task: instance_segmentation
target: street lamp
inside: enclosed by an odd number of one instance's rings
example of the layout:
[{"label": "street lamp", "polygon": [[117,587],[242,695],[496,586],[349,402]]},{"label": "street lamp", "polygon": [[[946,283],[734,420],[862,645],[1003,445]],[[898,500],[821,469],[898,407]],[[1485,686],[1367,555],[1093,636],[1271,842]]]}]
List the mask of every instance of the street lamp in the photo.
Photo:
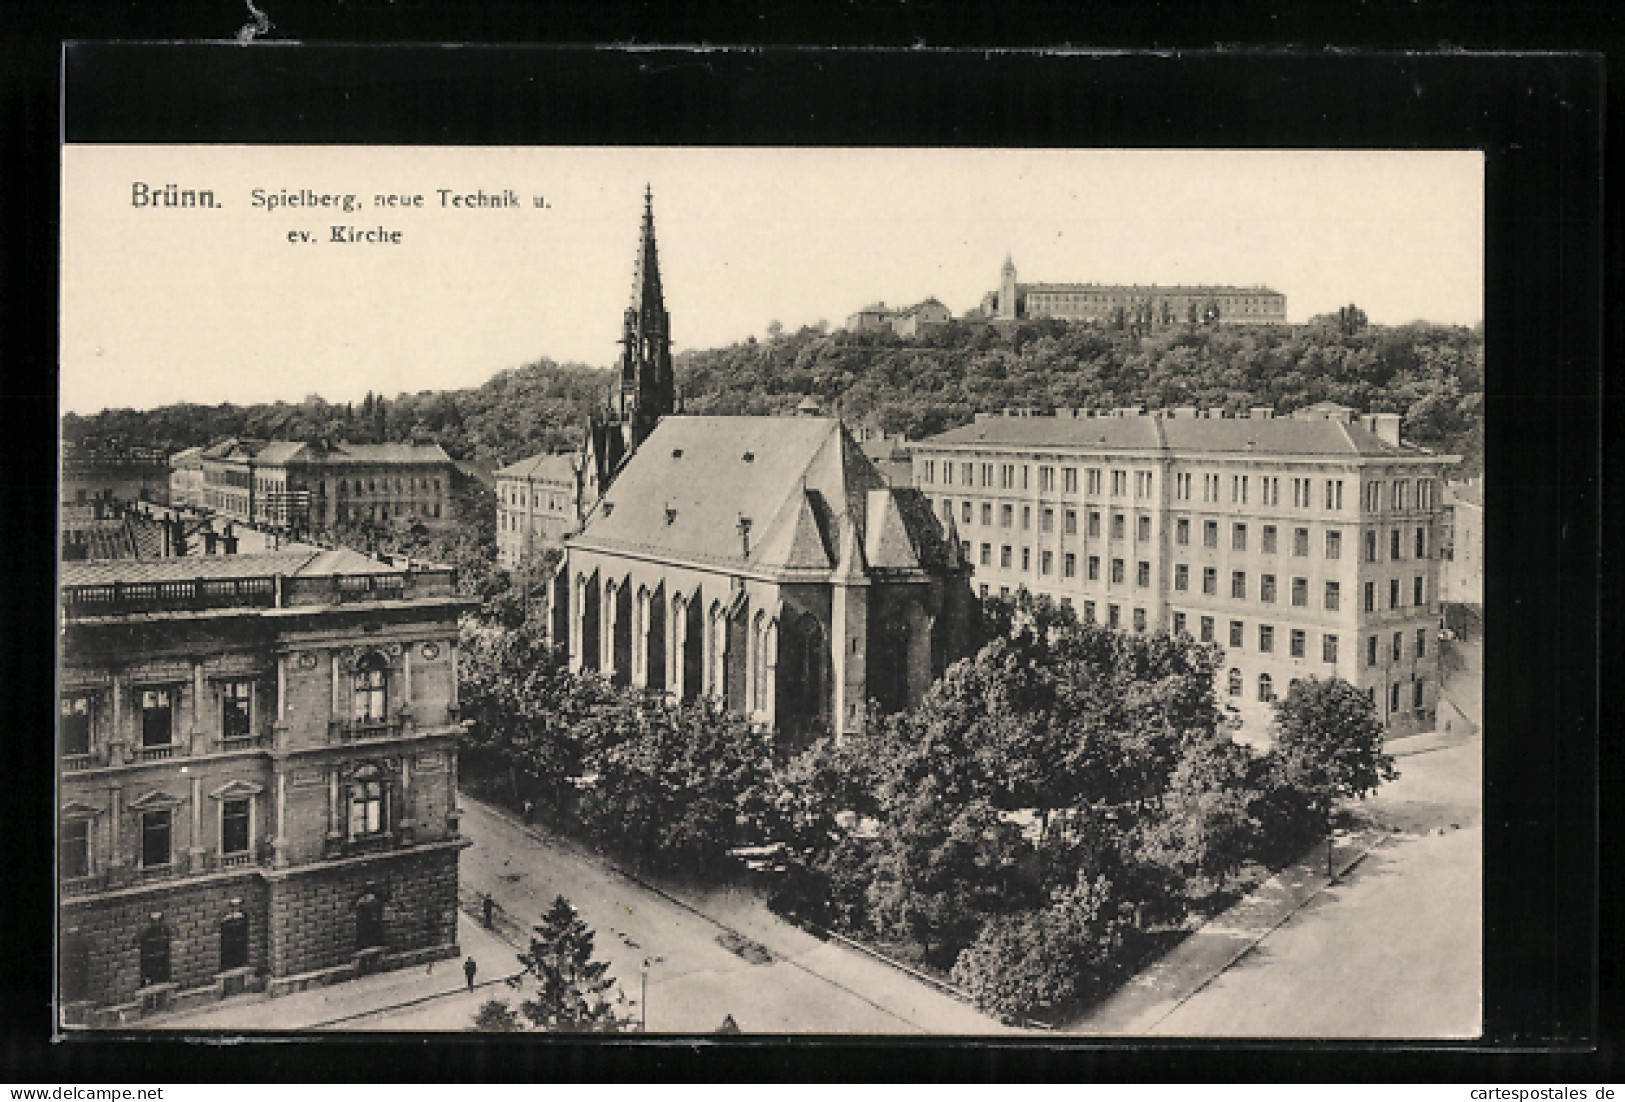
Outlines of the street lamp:
[{"label": "street lamp", "polygon": [[640,1033],[647,1033],[647,982],[651,963],[650,959],[646,957],[643,961],[640,973]]}]

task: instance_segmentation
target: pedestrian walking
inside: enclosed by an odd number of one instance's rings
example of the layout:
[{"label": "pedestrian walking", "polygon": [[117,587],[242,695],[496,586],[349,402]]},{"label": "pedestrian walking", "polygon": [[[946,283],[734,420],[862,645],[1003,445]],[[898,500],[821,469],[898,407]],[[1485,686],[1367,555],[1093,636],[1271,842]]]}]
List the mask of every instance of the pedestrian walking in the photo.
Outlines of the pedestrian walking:
[{"label": "pedestrian walking", "polygon": [[472,992],[474,988],[474,981],[477,970],[477,965],[474,958],[470,955],[464,962],[463,968],[469,992]]},{"label": "pedestrian walking", "polygon": [[534,806],[532,800],[526,799],[523,803],[522,812],[523,821],[526,826],[531,825]]},{"label": "pedestrian walking", "polygon": [[483,920],[484,926],[488,929],[492,929],[494,925],[494,899],[488,892],[483,899]]}]

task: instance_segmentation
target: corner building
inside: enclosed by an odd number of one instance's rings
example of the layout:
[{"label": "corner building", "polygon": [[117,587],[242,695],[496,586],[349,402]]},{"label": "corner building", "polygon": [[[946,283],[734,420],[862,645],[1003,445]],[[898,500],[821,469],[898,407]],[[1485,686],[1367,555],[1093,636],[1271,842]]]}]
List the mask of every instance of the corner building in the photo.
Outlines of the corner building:
[{"label": "corner building", "polygon": [[62,649],[59,697],[59,995],[65,1024],[109,1025],[246,990],[287,991],[456,955],[458,821],[455,805],[457,724],[456,619],[468,602],[456,595],[450,568],[397,570],[355,553],[306,547],[263,555],[63,564]]},{"label": "corner building", "polygon": [[979,415],[974,423],[922,441],[914,447],[914,479],[943,517],[954,519],[981,596],[1032,591],[1074,608],[1082,619],[1134,631],[1164,629],[1225,647],[1218,695],[1237,710],[1248,738],[1261,740],[1273,714],[1268,704],[1300,676],[1341,677],[1364,690],[1395,735],[1429,728],[1436,706],[1443,476],[1456,459],[1401,444],[1396,414],[1358,415],[1348,408],[1324,402],[1282,418],[1262,407],[1241,418],[1187,407],[1153,412],[1064,410],[1047,416]]}]

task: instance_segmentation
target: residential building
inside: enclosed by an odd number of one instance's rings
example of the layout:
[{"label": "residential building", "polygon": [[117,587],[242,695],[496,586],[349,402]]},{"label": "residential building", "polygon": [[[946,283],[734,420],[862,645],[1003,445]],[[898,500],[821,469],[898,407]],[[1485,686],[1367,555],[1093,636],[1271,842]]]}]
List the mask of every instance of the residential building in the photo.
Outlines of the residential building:
[{"label": "residential building", "polygon": [[204,492],[203,447],[192,447],[182,450],[169,458],[170,476],[169,505],[178,508],[202,509],[205,503]]},{"label": "residential building", "polygon": [[1271,702],[1298,676],[1339,676],[1363,689],[1395,733],[1428,728],[1436,705],[1443,477],[1456,459],[1400,443],[1398,414],[1362,414],[1325,402],[1282,418],[1261,407],[1240,418],[1185,408],[1153,412],[1067,410],[1044,416],[979,415],[974,423],[913,444],[915,482],[966,543],[980,594],[1044,593],[1072,607],[1082,618],[1129,630],[1170,630],[1225,647],[1219,690],[1253,735],[1267,728]]},{"label": "residential building", "polygon": [[856,332],[890,332],[903,338],[915,338],[951,321],[951,311],[938,299],[930,297],[910,306],[892,308],[881,302],[870,304],[848,316],[845,328]]},{"label": "residential building", "polygon": [[579,452],[536,455],[499,469],[496,473],[497,519],[497,555],[499,564],[512,571],[524,556],[545,547],[561,547],[564,537],[577,530],[585,510],[584,491],[585,457]]},{"label": "residential building", "polygon": [[1479,477],[1445,484],[1443,493],[1445,530],[1443,540],[1443,600],[1449,603],[1483,606],[1483,478]]},{"label": "residential building", "polygon": [[683,700],[708,697],[731,711],[792,734],[826,729],[838,736],[861,729],[870,697],[889,709],[916,703],[944,668],[969,648],[977,612],[952,521],[938,521],[917,489],[890,487],[839,420],[819,417],[707,417],[674,415],[662,418],[589,513],[582,531],[568,539],[553,595],[555,639],[567,640],[570,665]]},{"label": "residential building", "polygon": [[203,508],[245,523],[302,534],[329,531],[342,524],[370,523],[401,526],[417,523],[435,529],[456,524],[449,502],[454,463],[438,444],[333,444],[230,438],[202,450]]},{"label": "residential building", "polygon": [[64,445],[61,463],[60,499],[63,504],[85,505],[96,501],[132,503],[136,502],[167,503],[170,490],[170,474],[166,455],[154,449],[128,447],[120,448],[99,448]]},{"label": "residential building", "polygon": [[1286,323],[1286,296],[1265,286],[1193,285],[1115,285],[1088,283],[1019,283],[1014,263],[1008,256],[1001,270],[1000,288],[984,297],[982,311],[986,316],[1007,321],[1026,318],[1050,318],[1145,327],[1180,324],[1215,323],[1246,325],[1282,324]]},{"label": "residential building", "polygon": [[269,554],[64,563],[61,569],[62,640],[57,737],[59,761],[59,991],[64,1022],[95,1025],[126,1023],[146,1012],[266,987],[275,993],[456,955],[457,867],[461,847],[455,803],[458,616],[471,602],[457,596],[450,568],[396,569],[351,551],[304,547]]}]

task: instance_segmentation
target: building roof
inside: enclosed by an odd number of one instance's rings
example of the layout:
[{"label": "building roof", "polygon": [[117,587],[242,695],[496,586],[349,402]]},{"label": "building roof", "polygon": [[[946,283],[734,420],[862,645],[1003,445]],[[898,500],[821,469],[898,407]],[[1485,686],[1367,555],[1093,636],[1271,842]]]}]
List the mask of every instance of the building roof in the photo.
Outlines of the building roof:
[{"label": "building roof", "polygon": [[170,458],[170,463],[175,466],[181,463],[201,460],[205,449],[200,446],[192,446],[173,454]]},{"label": "building roof", "polygon": [[1284,297],[1281,293],[1264,286],[1245,287],[1229,285],[1158,285],[1082,283],[1036,283],[1018,282],[1017,287],[1020,293],[1124,292],[1150,294],[1224,295],[1262,295]]},{"label": "building roof", "polygon": [[243,555],[191,555],[171,558],[64,562],[61,566],[61,585],[65,587],[119,583],[190,581],[195,579],[256,577],[282,575],[314,576],[340,574],[396,573],[403,572],[347,548],[325,549],[307,545],[274,552]]},{"label": "building roof", "polygon": [[1125,416],[992,416],[920,441],[924,445],[983,445],[997,447],[1072,447],[1154,452],[1166,449],[1179,452],[1323,456],[1422,457],[1428,454],[1413,447],[1389,444],[1358,423],[1346,424],[1334,419],[1169,417],[1149,414]]},{"label": "building roof", "polygon": [[573,482],[584,463],[584,458],[579,451],[558,453],[543,453],[526,458],[499,469],[495,473],[495,477],[501,479],[543,480]]},{"label": "building roof", "polygon": [[827,576],[833,568],[916,570],[952,560],[958,549],[915,490],[892,490],[837,418],[667,416],[633,454],[570,546],[643,552],[690,562],[781,572],[811,572]]}]

